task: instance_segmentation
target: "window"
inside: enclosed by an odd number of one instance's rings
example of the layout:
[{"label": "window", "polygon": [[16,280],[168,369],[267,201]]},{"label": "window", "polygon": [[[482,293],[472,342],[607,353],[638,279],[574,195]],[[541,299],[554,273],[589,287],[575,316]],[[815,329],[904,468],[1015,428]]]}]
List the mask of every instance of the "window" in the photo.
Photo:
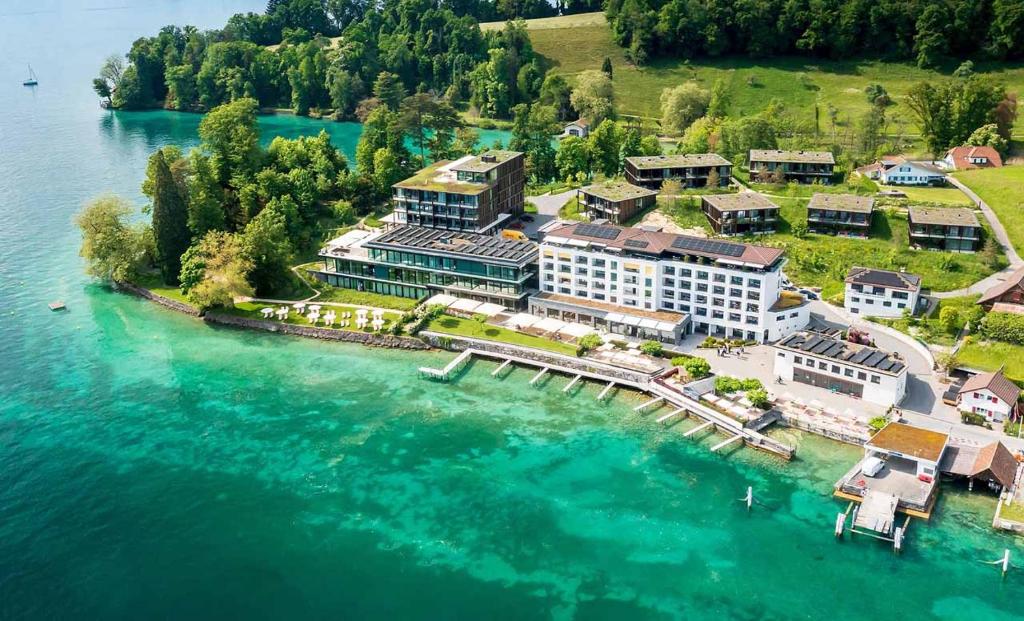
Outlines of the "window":
[{"label": "window", "polygon": [[823,361],[818,363],[818,368],[821,370],[827,370],[828,365],[824,362]]},{"label": "window", "polygon": [[853,377],[854,373],[853,369],[847,368],[845,369],[844,370],[844,375],[847,377]]},{"label": "window", "polygon": [[835,374],[841,373],[840,372],[840,367],[837,365],[831,365],[831,372]]},{"label": "window", "polygon": [[877,375],[872,375],[871,378],[871,383],[876,384],[880,384],[880,377]]},{"label": "window", "polygon": [[863,380],[867,379],[867,376],[865,372],[858,372],[857,377],[859,378],[857,379]]},{"label": "window", "polygon": [[697,274],[697,278],[701,280],[707,280],[708,278],[708,272],[704,271],[698,271]]},{"label": "window", "polygon": [[761,281],[758,279],[748,279],[747,282],[748,287],[752,287],[759,288],[761,285]]},{"label": "window", "polygon": [[786,358],[786,354],[783,352],[778,352],[776,356],[784,359]]},{"label": "window", "polygon": [[884,301],[883,304],[884,307],[891,307],[892,305],[890,301]]},{"label": "window", "polygon": [[794,363],[798,364],[802,363],[802,356],[794,356]]},{"label": "window", "polygon": [[858,303],[860,302],[860,298],[855,296],[851,298],[851,299],[853,303]]}]

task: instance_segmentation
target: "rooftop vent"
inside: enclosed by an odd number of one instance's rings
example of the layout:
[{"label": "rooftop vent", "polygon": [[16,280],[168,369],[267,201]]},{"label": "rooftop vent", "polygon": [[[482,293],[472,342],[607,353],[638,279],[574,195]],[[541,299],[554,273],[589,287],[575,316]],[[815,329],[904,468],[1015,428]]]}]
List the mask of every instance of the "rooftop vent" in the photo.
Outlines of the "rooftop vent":
[{"label": "rooftop vent", "polygon": [[497,159],[495,155],[489,154],[485,154],[481,156],[481,161],[488,163],[493,163],[497,162]]}]

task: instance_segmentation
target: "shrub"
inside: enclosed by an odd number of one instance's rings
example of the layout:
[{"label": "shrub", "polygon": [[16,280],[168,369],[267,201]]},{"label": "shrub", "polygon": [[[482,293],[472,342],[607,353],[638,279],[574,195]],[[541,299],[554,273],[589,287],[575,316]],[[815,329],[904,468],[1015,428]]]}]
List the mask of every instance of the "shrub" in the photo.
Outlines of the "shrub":
[{"label": "shrub", "polygon": [[682,364],[690,378],[695,380],[702,379],[710,375],[711,366],[705,359],[696,357],[691,357]]},{"label": "shrub", "polygon": [[649,340],[641,343],[638,349],[644,354],[657,357],[662,355],[664,350],[662,343],[657,341]]},{"label": "shrub", "polygon": [[770,402],[767,391],[763,388],[757,388],[747,391],[746,396],[753,406],[760,409],[766,409],[770,406]]},{"label": "shrub", "polygon": [[873,433],[876,433],[882,429],[888,423],[888,419],[883,416],[877,416],[870,419],[868,423],[869,428],[871,429]]},{"label": "shrub", "polygon": [[961,419],[964,424],[970,425],[987,426],[985,416],[971,412],[961,412]]},{"label": "shrub", "polygon": [[1012,313],[993,312],[985,316],[980,323],[979,331],[986,339],[1002,341],[1020,345],[1024,345],[1024,316]]},{"label": "shrub", "polygon": [[1017,437],[1020,431],[1021,423],[1013,421],[1008,421],[1004,423],[1003,429],[1005,434],[1012,436]]},{"label": "shrub", "polygon": [[477,323],[483,324],[486,323],[488,318],[486,314],[478,313],[473,315],[472,316],[472,320]]},{"label": "shrub", "polygon": [[577,343],[577,356],[581,356],[590,351],[600,346],[603,342],[600,336],[592,333],[581,337]]},{"label": "shrub", "polygon": [[716,338],[712,336],[707,336],[702,342],[699,347],[702,348],[715,348],[720,346],[721,342]]},{"label": "shrub", "polygon": [[729,376],[718,376],[715,382],[715,392],[726,394],[742,391],[764,390],[764,386],[758,379],[754,378],[741,379]]}]

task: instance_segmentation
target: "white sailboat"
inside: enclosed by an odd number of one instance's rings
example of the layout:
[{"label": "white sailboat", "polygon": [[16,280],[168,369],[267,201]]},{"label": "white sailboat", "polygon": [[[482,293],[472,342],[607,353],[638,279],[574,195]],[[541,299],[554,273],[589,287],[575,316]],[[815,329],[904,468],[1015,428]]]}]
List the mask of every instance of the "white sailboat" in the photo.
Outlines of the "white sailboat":
[{"label": "white sailboat", "polygon": [[30,65],[28,65],[29,76],[28,79],[24,80],[23,83],[24,86],[35,86],[39,83],[36,76]]}]

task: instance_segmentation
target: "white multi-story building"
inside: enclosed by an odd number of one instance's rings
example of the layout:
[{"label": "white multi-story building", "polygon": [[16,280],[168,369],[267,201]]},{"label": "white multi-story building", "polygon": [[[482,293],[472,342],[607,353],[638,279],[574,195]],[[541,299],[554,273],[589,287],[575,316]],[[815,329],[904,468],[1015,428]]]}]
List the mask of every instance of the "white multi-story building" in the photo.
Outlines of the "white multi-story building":
[{"label": "white multi-story building", "polygon": [[1016,411],[1021,389],[1000,371],[974,375],[966,381],[959,391],[957,402],[959,411],[983,415],[988,422],[999,422],[1008,418]]},{"label": "white multi-story building", "polygon": [[853,396],[884,406],[898,405],[906,393],[907,368],[905,363],[876,348],[855,344],[810,332],[800,332],[790,335],[773,345],[776,351],[774,367],[775,375],[786,381],[794,381]]},{"label": "white multi-story building", "polygon": [[699,332],[717,336],[763,342],[775,341],[808,325],[810,308],[802,296],[782,290],[784,251],[780,249],[608,225],[574,224],[551,230],[540,243],[539,294],[530,299],[530,311],[536,315],[580,322],[614,333],[675,343],[689,333]]},{"label": "white multi-story building", "polygon": [[920,292],[920,277],[912,274],[860,267],[852,267],[845,281],[844,309],[853,314],[874,317],[900,317],[906,309],[912,314],[916,313]]}]

